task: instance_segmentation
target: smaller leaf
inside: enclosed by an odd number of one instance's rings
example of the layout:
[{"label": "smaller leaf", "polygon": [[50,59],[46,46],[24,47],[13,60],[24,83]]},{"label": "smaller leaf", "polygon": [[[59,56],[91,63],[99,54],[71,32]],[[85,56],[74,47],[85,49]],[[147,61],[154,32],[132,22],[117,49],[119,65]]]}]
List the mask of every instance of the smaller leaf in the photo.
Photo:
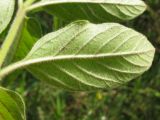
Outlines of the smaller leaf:
[{"label": "smaller leaf", "polygon": [[25,107],[24,102],[19,94],[17,94],[17,93],[7,89],[0,87],[0,120],[26,120],[25,113]]},{"label": "smaller leaf", "polygon": [[130,20],[138,16],[144,12],[146,8],[146,7],[145,3],[141,0],[41,0],[41,1],[34,4],[29,9],[29,11],[33,11],[34,10],[38,11],[40,10],[44,10],[51,14],[55,15],[60,18],[61,18],[66,21],[70,22],[71,21],[83,19],[88,20],[95,23],[98,23],[110,21],[123,21]]},{"label": "smaller leaf", "polygon": [[34,44],[42,35],[42,31],[41,27],[39,23],[36,19],[32,18],[28,18],[30,19],[26,19],[23,27],[22,32],[20,39],[20,41],[17,48],[17,52],[16,53],[13,61],[17,61],[20,60],[26,56],[31,49]]},{"label": "smaller leaf", "polygon": [[11,20],[14,10],[15,2],[15,0],[0,0],[0,33],[4,32],[3,31],[8,25]]}]

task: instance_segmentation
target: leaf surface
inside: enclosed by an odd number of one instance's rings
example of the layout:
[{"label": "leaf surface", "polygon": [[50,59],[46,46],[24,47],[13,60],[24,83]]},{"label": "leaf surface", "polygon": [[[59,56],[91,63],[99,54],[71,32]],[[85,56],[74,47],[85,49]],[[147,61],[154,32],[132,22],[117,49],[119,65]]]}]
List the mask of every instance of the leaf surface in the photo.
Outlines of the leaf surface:
[{"label": "leaf surface", "polygon": [[[115,23],[93,24],[86,21],[78,21],[69,25],[64,28],[52,33],[48,34],[39,40],[34,46],[30,52],[24,60],[9,67],[8,70],[11,71],[18,68],[25,67],[35,76],[40,79],[49,83],[57,87],[72,90],[89,90],[110,88],[118,86],[127,82],[131,80],[140,75],[147,70],[148,70],[151,65],[153,58],[155,50],[154,48],[143,35],[131,29]],[[6,72],[2,71],[0,76]]]},{"label": "leaf surface", "polygon": [[97,22],[95,23],[110,21],[123,21],[130,20],[136,17],[144,12],[146,8],[146,6],[144,2],[140,0],[43,0],[41,1],[36,3],[28,9],[31,10],[40,10],[43,8],[49,13],[50,13],[59,17],[65,20],[66,21],[72,21],[82,19],[88,20],[92,22]]},{"label": "leaf surface", "polygon": [[0,120],[26,120],[25,115],[25,106],[23,101],[21,97],[16,93],[10,90],[8,90],[4,88],[0,87]]},{"label": "leaf surface", "polygon": [[41,27],[39,23],[36,19],[32,18],[29,18],[25,20],[24,25],[22,29],[22,31],[18,46],[16,52],[15,56],[13,61],[17,61],[23,59],[29,52],[38,39],[42,36],[42,31]]},{"label": "leaf surface", "polygon": [[8,25],[11,20],[14,10],[15,0],[0,0],[0,33],[3,32],[3,31]]}]

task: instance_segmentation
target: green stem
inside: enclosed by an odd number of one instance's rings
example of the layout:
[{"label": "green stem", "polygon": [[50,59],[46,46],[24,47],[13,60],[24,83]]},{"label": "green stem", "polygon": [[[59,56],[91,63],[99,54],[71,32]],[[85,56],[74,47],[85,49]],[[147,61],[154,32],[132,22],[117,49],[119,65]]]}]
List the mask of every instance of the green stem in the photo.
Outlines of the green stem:
[{"label": "green stem", "polygon": [[23,4],[23,0],[18,0],[18,5],[20,8]]},{"label": "green stem", "polygon": [[26,13],[23,7],[20,7],[14,20],[12,25],[11,26],[10,30],[3,44],[2,45],[0,53],[0,68],[4,65],[9,63],[12,59],[15,51],[16,49],[16,45],[18,42],[18,36],[20,33],[20,32],[25,16]]},{"label": "green stem", "polygon": [[0,53],[0,69],[4,66],[8,65],[11,62],[16,50],[19,40],[20,34],[21,36],[21,31],[23,24],[26,13],[26,8],[32,4],[35,0],[27,0],[23,5],[23,0],[19,0],[18,2],[19,4],[19,8],[15,18],[7,36],[3,44],[2,45]]},{"label": "green stem", "polygon": [[37,0],[28,0],[25,2],[25,6],[29,6]]},{"label": "green stem", "polygon": [[27,65],[24,65],[22,61],[18,61],[20,62],[15,63],[3,68],[0,72],[0,80],[1,80],[6,76],[12,72],[18,69],[19,68],[20,69],[21,67],[21,69]]}]

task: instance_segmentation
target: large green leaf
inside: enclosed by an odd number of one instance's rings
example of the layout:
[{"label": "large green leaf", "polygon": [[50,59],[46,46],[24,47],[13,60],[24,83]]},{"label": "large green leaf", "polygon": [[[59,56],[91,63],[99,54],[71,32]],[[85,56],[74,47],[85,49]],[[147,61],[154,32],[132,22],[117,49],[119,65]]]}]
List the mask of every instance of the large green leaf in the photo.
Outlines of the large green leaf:
[{"label": "large green leaf", "polygon": [[12,17],[14,10],[15,0],[0,0],[0,33],[7,27]]},{"label": "large green leaf", "polygon": [[86,21],[79,21],[73,23],[62,29],[55,32],[49,34],[45,36],[36,43],[30,52],[24,60],[18,63],[12,65],[5,69],[0,72],[0,77],[1,77],[18,68],[26,67],[32,74],[38,78],[47,82],[54,86],[66,89],[75,90],[87,90],[102,89],[110,87],[115,87],[129,81],[145,72],[151,65],[153,58],[155,50],[154,48],[143,35],[131,29],[115,23],[93,24]]},{"label": "large green leaf", "polygon": [[25,113],[25,106],[23,101],[21,97],[16,93],[10,90],[8,90],[4,88],[0,87],[0,120],[26,120]]},{"label": "large green leaf", "polygon": [[146,6],[144,2],[140,0],[43,0],[39,2],[30,7],[29,10],[41,9],[44,8],[47,12],[55,15],[65,20],[70,21],[81,19],[86,19],[91,21],[92,22],[97,22],[116,21],[121,21],[130,20],[136,17],[142,13],[143,13],[146,8]]}]

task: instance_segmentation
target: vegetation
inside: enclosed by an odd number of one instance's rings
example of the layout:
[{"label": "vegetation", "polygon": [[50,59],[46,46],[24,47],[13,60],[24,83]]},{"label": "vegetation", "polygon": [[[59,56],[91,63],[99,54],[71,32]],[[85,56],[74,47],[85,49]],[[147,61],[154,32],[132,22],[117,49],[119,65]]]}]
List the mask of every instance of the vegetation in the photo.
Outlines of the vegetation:
[{"label": "vegetation", "polygon": [[[159,54],[160,32],[160,19],[159,15],[160,11],[160,0],[151,0],[145,1],[147,4],[147,11],[139,17],[138,16],[145,11],[145,5],[141,0],[125,3],[125,0],[121,3],[112,2],[110,3],[98,1],[93,4],[90,0],[87,3],[81,0],[77,3],[72,0],[71,4],[63,2],[60,4],[53,0],[27,0],[25,1],[19,0],[16,4],[14,0],[8,0],[8,6],[3,6],[5,2],[0,0],[0,5],[5,13],[7,8],[11,10],[7,13],[0,14],[0,21],[2,21],[0,25],[0,39],[2,43],[0,54],[0,63],[1,67],[0,72],[1,83],[0,92],[0,120],[25,120],[27,115],[27,120],[117,120],[159,120],[160,107],[159,70],[160,58]],[[114,43],[107,45],[99,51],[98,47],[104,44],[110,37]],[[93,44],[87,46],[86,49],[80,49],[90,37]],[[102,66],[97,66],[97,61],[101,64],[106,65],[111,69],[105,71]],[[133,64],[128,64],[121,59],[121,56],[131,61]],[[86,7],[87,4],[95,13],[93,16]],[[11,21],[14,8],[17,15]],[[75,70],[75,65],[82,71],[79,73]],[[153,46],[157,49],[152,63],[154,52]],[[25,99],[26,109],[22,99],[19,94]],[[101,6],[105,7],[105,14],[100,8]],[[86,73],[96,77],[91,79]],[[124,25],[117,24],[109,22],[119,22]],[[80,82],[77,82],[77,78],[73,77],[73,75],[77,76]],[[136,51],[130,51],[137,46]],[[76,57],[72,55],[79,51]],[[59,78],[61,80],[56,82],[55,78]],[[77,45],[74,41],[80,41]],[[109,14],[107,10],[112,10]],[[113,72],[112,69],[119,70]],[[150,41],[149,43],[144,34]],[[117,9],[111,9],[116,6]],[[136,17],[136,20],[130,20]],[[143,33],[143,35],[135,31]],[[10,90],[18,92],[18,94]],[[82,10],[87,11],[82,13]],[[101,77],[105,80],[100,80]],[[9,24],[10,20],[12,24]],[[73,22],[71,22],[77,20],[79,21]],[[106,81],[108,79],[112,81]],[[131,79],[132,81],[128,83]]]}]

